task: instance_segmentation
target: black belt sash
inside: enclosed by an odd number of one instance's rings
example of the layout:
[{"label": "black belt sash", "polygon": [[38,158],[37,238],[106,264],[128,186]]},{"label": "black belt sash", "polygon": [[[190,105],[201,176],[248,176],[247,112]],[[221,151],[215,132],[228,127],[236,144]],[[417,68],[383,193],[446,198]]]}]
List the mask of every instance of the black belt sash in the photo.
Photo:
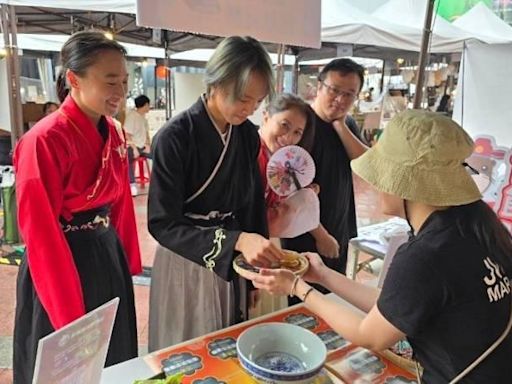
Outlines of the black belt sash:
[{"label": "black belt sash", "polygon": [[66,236],[97,236],[110,230],[110,206],[106,205],[89,210],[75,213],[74,212],[73,217],[70,221],[67,221],[62,218],[60,220],[61,228]]}]

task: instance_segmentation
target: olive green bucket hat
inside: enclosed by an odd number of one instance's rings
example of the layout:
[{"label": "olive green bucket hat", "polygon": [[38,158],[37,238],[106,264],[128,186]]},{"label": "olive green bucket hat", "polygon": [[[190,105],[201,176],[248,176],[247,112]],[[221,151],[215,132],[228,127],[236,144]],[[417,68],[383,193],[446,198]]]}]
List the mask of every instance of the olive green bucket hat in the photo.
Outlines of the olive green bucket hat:
[{"label": "olive green bucket hat", "polygon": [[435,206],[449,206],[464,205],[479,200],[481,196],[476,184],[466,169],[464,162],[473,152],[473,142],[469,135],[456,123],[448,117],[432,112],[417,110],[408,110],[394,117],[388,124],[376,145],[361,156],[351,162],[352,171],[380,191],[397,196],[403,199]]}]

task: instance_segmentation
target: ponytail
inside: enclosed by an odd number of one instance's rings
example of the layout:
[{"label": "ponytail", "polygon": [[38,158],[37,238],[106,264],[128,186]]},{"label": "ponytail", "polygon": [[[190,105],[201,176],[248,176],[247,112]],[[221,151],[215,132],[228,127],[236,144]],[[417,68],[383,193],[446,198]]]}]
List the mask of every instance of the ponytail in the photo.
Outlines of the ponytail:
[{"label": "ponytail", "polygon": [[65,69],[61,70],[57,78],[56,85],[57,91],[57,95],[59,99],[60,102],[62,103],[69,93],[69,90],[66,83],[65,74]]},{"label": "ponytail", "polygon": [[473,203],[453,208],[459,211],[457,222],[457,227],[462,236],[475,236],[478,242],[486,252],[494,258],[505,270],[507,276],[512,277],[512,237],[509,231],[501,222],[494,211],[483,200],[479,200]]}]

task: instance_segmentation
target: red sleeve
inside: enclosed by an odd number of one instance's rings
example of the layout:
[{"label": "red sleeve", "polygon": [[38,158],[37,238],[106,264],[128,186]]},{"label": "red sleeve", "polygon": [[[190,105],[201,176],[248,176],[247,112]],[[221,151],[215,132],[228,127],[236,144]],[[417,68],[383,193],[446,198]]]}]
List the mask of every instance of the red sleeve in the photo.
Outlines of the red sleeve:
[{"label": "red sleeve", "polygon": [[265,192],[267,188],[267,184],[266,169],[268,161],[268,157],[266,153],[265,145],[261,142],[257,160],[258,161],[259,171],[262,183],[263,191]]},{"label": "red sleeve", "polygon": [[111,209],[111,216],[112,222],[117,232],[126,254],[128,266],[131,274],[134,275],[141,273],[142,269],[140,251],[137,231],[135,218],[133,198],[130,192],[127,167],[123,166],[121,173],[125,175],[121,187],[122,189],[121,196],[113,205]]},{"label": "red sleeve", "polygon": [[47,138],[40,138],[34,135],[29,135],[17,146],[15,156],[16,178],[16,192],[18,208],[18,219],[21,233],[26,245],[29,270],[38,296],[54,328],[58,329],[85,314],[85,308],[79,276],[75,266],[72,254],[60,225],[59,218],[63,202],[63,192],[64,168],[69,162],[62,147]]}]

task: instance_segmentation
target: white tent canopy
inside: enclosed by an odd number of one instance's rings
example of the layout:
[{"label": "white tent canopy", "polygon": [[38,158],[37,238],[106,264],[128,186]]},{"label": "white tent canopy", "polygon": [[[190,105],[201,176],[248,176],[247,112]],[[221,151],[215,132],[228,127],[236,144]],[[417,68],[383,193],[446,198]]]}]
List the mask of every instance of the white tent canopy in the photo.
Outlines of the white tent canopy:
[{"label": "white tent canopy", "polygon": [[[70,36],[68,35],[59,35],[55,34],[51,35],[33,34],[18,34],[18,47],[23,50],[50,51],[59,52],[63,44]],[[133,57],[156,58],[164,58],[164,49],[153,47],[120,42],[127,50],[128,56]],[[179,60],[199,62],[206,62],[213,53],[214,49],[195,49],[172,54],[170,58],[174,60]],[[291,55],[285,55],[285,65],[293,65],[295,62],[295,56]],[[275,65],[277,62],[277,54],[270,53],[270,56]],[[3,35],[0,33],[0,48],[3,48]]]},{"label": "white tent canopy", "polygon": [[[372,15],[380,20],[390,22],[401,26],[410,28],[415,30],[419,36],[413,37],[419,46],[425,20],[426,5],[428,0],[390,0],[375,10]],[[469,32],[456,27],[438,15],[434,15],[434,21],[430,47],[430,52],[460,52],[463,47],[463,42],[472,39],[478,39],[490,43],[502,42],[497,40],[482,37],[476,31]]]},{"label": "white tent canopy", "polygon": [[345,0],[322,0],[322,31],[321,40],[327,42],[368,45],[373,45],[381,47],[409,50],[419,50],[419,44],[413,37],[419,38],[419,34],[414,29],[392,24],[374,17],[353,6]]},{"label": "white tent canopy", "polygon": [[480,2],[452,23],[453,25],[465,31],[470,32],[477,30],[483,35],[491,39],[498,41],[502,40],[502,42],[512,42],[512,28],[495,14],[484,4],[484,3]]},{"label": "white tent canopy", "polygon": [[[353,5],[354,0],[322,0],[322,31],[321,40],[325,42],[376,46],[411,51],[419,51],[420,47],[427,0],[389,0],[370,14]],[[97,11],[102,12],[136,13],[136,0],[46,0],[42,4],[41,0],[0,0],[0,3],[18,6],[35,6],[39,7]],[[499,39],[495,36],[478,36],[474,31],[483,31],[480,26],[469,31],[460,29],[446,21],[438,15],[435,20],[434,30],[431,47],[431,53],[456,52],[462,50],[463,41],[473,37],[488,42],[504,42],[503,38]],[[383,2],[371,0],[370,3],[377,4]]]},{"label": "white tent canopy", "polygon": [[51,8],[82,10],[98,11],[100,12],[127,13],[136,14],[136,0],[73,0],[75,1],[64,0],[0,0],[0,4],[2,3],[15,6],[29,6]]},{"label": "white tent canopy", "polygon": [[[38,34],[17,34],[17,38],[18,48],[24,50],[49,51],[60,51],[64,42],[71,36],[67,35],[52,34],[50,35]],[[155,47],[120,42],[127,50],[128,56],[135,57],[160,58],[164,58],[165,54],[164,49]],[[0,48],[4,48],[3,34],[0,34]]]}]

